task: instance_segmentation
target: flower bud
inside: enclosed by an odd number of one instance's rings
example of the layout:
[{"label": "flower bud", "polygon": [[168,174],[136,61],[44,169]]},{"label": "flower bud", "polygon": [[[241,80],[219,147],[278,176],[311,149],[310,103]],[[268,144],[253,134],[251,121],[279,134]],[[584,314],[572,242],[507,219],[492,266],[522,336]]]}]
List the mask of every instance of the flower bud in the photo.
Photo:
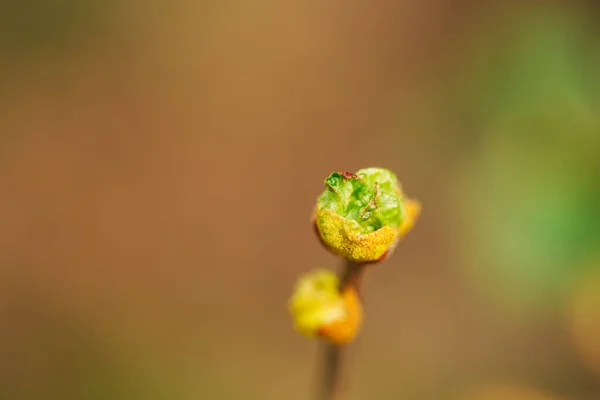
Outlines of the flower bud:
[{"label": "flower bud", "polygon": [[421,205],[416,201],[405,198],[395,174],[385,168],[369,168],[360,170],[355,174],[347,172],[334,172],[325,181],[326,190],[319,196],[314,215],[314,220],[318,235],[324,245],[335,254],[357,263],[375,262],[384,259],[392,253],[399,239],[411,230],[420,213]]},{"label": "flower bud", "polygon": [[307,337],[320,337],[336,344],[346,344],[354,339],[362,324],[362,306],[355,288],[351,286],[340,290],[340,280],[333,272],[325,270],[317,270],[301,277],[296,284],[294,292],[289,303],[289,307],[296,330]]}]

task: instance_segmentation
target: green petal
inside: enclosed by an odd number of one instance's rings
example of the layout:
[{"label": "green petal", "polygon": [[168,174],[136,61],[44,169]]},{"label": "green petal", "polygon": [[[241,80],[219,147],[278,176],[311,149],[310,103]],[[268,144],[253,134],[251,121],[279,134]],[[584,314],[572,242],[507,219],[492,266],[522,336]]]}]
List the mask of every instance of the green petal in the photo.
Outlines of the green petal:
[{"label": "green petal", "polygon": [[329,210],[346,219],[356,222],[356,226],[360,233],[369,233],[386,226],[396,228],[401,224],[404,218],[404,208],[401,191],[395,174],[385,168],[369,168],[360,170],[355,174],[344,172],[336,172],[330,175],[325,181],[326,190],[322,193],[318,200],[318,208]]}]

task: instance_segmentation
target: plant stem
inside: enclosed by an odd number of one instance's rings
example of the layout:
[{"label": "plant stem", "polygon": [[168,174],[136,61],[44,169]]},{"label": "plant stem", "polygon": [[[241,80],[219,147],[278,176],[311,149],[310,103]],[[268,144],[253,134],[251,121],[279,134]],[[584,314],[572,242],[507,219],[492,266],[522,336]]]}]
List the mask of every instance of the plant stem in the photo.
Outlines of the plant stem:
[{"label": "plant stem", "polygon": [[[318,400],[334,400],[339,393],[339,388],[342,375],[342,366],[344,351],[344,346],[329,343],[325,343],[323,351],[324,355],[323,362],[322,378]],[[340,291],[352,285],[360,295],[361,286],[363,271],[366,266],[346,260],[341,278],[340,287]]]}]

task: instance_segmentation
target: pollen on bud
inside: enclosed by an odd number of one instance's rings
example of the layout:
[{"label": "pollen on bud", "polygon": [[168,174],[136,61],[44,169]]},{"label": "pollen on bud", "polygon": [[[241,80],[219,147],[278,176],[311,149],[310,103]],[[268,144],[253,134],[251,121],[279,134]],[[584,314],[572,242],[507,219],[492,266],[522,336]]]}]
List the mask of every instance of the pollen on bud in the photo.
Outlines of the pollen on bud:
[{"label": "pollen on bud", "polygon": [[419,202],[406,198],[396,177],[391,171],[383,168],[369,168],[360,170],[355,174],[347,172],[335,172],[325,179],[326,190],[319,196],[313,217],[318,236],[327,249],[337,255],[357,263],[371,263],[387,258],[393,251],[398,242],[414,225],[420,213],[421,207]]},{"label": "pollen on bud", "polygon": [[296,330],[305,336],[313,338],[320,337],[336,344],[344,344],[352,341],[357,334],[362,324],[362,306],[355,288],[351,287],[340,290],[339,278],[333,272],[326,270],[317,270],[300,277],[296,284],[294,292],[289,302],[289,308]]}]

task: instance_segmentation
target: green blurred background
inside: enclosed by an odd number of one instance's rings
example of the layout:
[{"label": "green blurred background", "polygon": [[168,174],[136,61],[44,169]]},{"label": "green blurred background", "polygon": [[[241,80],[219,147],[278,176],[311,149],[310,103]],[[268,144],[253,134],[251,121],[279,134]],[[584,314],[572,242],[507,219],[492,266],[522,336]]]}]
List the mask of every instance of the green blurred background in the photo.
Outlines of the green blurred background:
[{"label": "green blurred background", "polygon": [[600,8],[597,2],[521,2],[446,0],[306,1],[6,0],[0,2],[0,394],[1,400],[208,399],[311,400],[317,376],[318,345],[293,332],[286,304],[297,275],[317,267],[337,267],[338,261],[321,248],[308,221],[324,178],[332,171],[382,165],[397,172],[408,194],[423,201],[423,216],[391,260],[370,271],[365,286],[367,318],[360,340],[351,348],[347,400],[600,400]]}]

